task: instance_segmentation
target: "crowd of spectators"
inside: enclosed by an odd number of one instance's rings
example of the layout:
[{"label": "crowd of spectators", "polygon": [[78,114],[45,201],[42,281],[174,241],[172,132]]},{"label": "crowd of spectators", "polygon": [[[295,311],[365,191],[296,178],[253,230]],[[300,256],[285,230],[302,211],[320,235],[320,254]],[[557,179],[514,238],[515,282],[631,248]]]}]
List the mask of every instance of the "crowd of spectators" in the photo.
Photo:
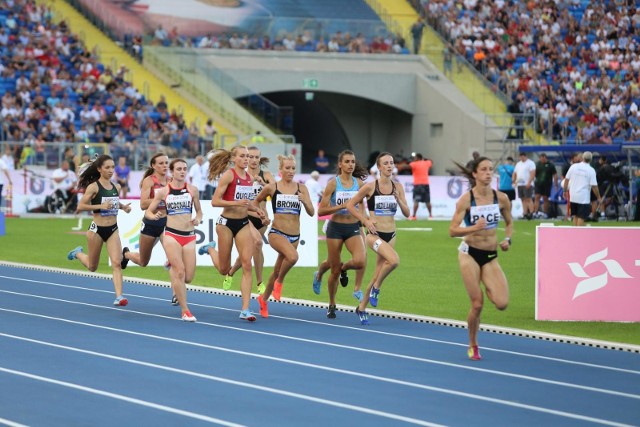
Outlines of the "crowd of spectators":
[{"label": "crowd of spectators", "polygon": [[421,0],[417,5],[430,24],[439,31],[459,58],[467,60],[490,81],[494,88],[505,93],[523,113],[534,113],[536,118],[530,123],[534,129],[557,141],[605,144],[640,141],[640,12],[635,1],[611,0],[560,0],[548,1],[466,0]]},{"label": "crowd of spectators", "polygon": [[156,30],[148,33],[144,38],[140,36],[126,36],[123,43],[136,57],[141,57],[143,44],[171,47],[188,47],[218,49],[240,49],[270,51],[326,52],[343,53],[381,53],[410,54],[403,36],[390,34],[373,36],[368,37],[360,31],[354,36],[348,31],[337,31],[330,37],[316,37],[311,30],[304,30],[297,34],[289,33],[273,36],[267,34],[261,35],[232,32],[217,35],[212,33],[197,37],[187,37],[179,34],[177,27],[173,27],[168,33],[160,24]]},{"label": "crowd of spectators", "polygon": [[[44,164],[46,159],[58,160],[56,144],[107,143],[114,157],[123,156],[141,161],[160,147],[171,154],[192,157],[200,152],[205,141],[196,123],[187,124],[183,116],[169,107],[163,96],[156,104],[147,99],[126,79],[128,70],[123,66],[115,70],[100,63],[95,53],[88,50],[78,36],[70,32],[64,20],[55,24],[51,11],[44,5],[38,5],[32,0],[9,0],[0,2],[0,94],[1,98],[0,117],[0,140],[7,141],[16,164]],[[210,136],[216,133],[211,122],[206,125]]]}]

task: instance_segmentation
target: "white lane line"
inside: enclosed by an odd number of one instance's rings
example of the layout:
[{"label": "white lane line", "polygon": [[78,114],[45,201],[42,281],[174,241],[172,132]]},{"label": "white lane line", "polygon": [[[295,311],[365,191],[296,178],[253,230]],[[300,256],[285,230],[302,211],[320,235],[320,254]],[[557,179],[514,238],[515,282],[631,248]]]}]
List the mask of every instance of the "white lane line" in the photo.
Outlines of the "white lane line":
[{"label": "white lane line", "polygon": [[[201,321],[197,324],[231,330],[307,343],[384,356],[455,368],[513,378],[529,381],[608,394],[636,399],[640,399],[640,395],[633,394],[595,387],[581,385],[518,374],[441,361],[371,349],[327,342],[275,333],[265,332]],[[118,309],[110,307],[55,298],[0,290],[0,293],[6,293],[71,304],[111,310]],[[88,323],[71,321],[63,318],[59,318],[19,311],[10,309],[0,308],[0,311],[6,311],[50,319],[85,325],[92,327],[99,327],[117,331],[126,331],[115,328],[104,327]],[[178,318],[127,309],[119,309],[131,313],[177,321],[182,321]]]},{"label": "white lane line", "polygon": [[[349,326],[332,324],[324,322],[308,320],[275,315],[269,315],[272,317],[335,328],[346,329],[357,331],[361,333],[367,333],[391,336],[460,347],[467,347],[467,344],[442,340],[388,332]],[[524,357],[580,366],[626,373],[640,375],[640,370],[634,370],[571,360],[557,358],[553,357],[500,349],[491,347],[482,347],[482,351],[491,351]],[[111,294],[111,291],[72,285],[67,285],[58,283],[0,275],[0,278],[4,278],[33,283],[44,284],[60,287]],[[217,306],[194,303],[190,303],[190,305],[226,311],[236,311],[238,310]],[[138,298],[161,301],[165,301],[165,299],[134,294],[126,294],[129,296],[134,296]],[[247,332],[253,332],[254,331],[237,328]],[[104,308],[101,305],[96,307]],[[220,327],[227,327],[221,324]]]},{"label": "white lane line", "polygon": [[25,425],[15,422],[11,420],[3,419],[5,418],[0,418],[0,425],[4,425],[10,427],[27,427],[29,426]]},{"label": "white lane line", "polygon": [[[231,330],[301,342],[323,346],[331,347],[401,359],[410,360],[425,363],[472,371],[535,382],[614,395],[636,399],[640,399],[640,395],[627,393],[606,389],[558,381],[525,375],[470,366],[407,355],[346,345],[287,335],[248,329],[201,321],[197,324]],[[92,304],[36,295],[0,290],[0,293],[5,293],[47,300],[110,310],[118,309],[101,305]],[[132,313],[177,321],[182,321],[178,318],[128,309],[120,309]],[[0,308],[0,311],[7,311],[36,316],[41,316],[45,318],[66,321],[65,319]],[[94,327],[99,326],[82,322],[76,323]],[[118,331],[120,329],[112,329]]]},{"label": "white lane line", "polygon": [[234,423],[200,414],[171,407],[165,405],[161,405],[127,396],[68,382],[58,380],[8,368],[0,367],[0,372],[16,375],[34,380],[74,389],[89,393],[107,397],[150,408],[183,416],[219,425],[233,427],[243,427],[243,425]]},{"label": "white lane line", "polygon": [[[56,348],[85,354],[165,371],[231,385],[253,389],[260,391],[308,401],[316,403],[340,408],[368,414],[422,426],[435,427],[442,427],[441,425],[418,419],[401,415],[353,405],[303,394],[288,391],[271,387],[257,385],[250,383],[197,372],[124,357],[117,356],[106,353],[92,351],[18,336],[0,333],[0,336],[11,338]],[[139,399],[127,398],[125,400],[130,401]],[[51,382],[60,383],[56,379]],[[0,367],[0,371],[6,370]],[[75,385],[77,388],[84,387]],[[95,389],[86,388],[91,391]],[[70,384],[62,382],[65,385]],[[104,394],[107,392],[97,393]],[[9,371],[13,370],[5,369]]]},{"label": "white lane line", "polygon": [[[12,335],[0,333],[0,336],[82,353],[162,370],[254,389],[300,399],[384,417],[419,425],[430,426],[439,426],[438,424],[394,414],[328,400],[286,391],[269,387],[260,386],[253,384],[171,367],[103,353]],[[606,425],[624,427],[633,427],[626,424],[582,415],[530,405],[462,392],[455,390],[429,386],[389,379],[384,380],[397,384],[407,385],[426,390],[479,400],[558,416]],[[343,371],[339,373],[354,375],[376,380],[381,377],[325,367],[318,365],[289,361],[285,362],[334,371]],[[282,361],[282,359],[260,356],[277,361]],[[198,344],[202,348],[211,346]]]}]

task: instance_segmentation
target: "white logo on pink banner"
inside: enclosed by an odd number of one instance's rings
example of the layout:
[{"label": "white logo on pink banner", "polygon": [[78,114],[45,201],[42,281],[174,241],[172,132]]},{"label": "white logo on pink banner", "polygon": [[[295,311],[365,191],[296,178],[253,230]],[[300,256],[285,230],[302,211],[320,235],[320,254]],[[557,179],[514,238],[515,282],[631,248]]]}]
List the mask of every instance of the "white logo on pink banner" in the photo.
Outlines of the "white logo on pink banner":
[{"label": "white logo on pink banner", "polygon": [[640,249],[640,228],[573,227],[537,227],[536,264],[536,320],[614,321],[631,322],[640,322]]}]

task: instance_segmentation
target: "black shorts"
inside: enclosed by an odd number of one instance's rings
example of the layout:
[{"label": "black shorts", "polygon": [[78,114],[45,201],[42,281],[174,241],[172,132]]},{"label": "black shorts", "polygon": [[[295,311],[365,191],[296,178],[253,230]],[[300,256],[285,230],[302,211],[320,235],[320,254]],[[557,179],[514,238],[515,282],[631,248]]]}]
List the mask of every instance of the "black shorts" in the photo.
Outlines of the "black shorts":
[{"label": "black shorts", "polygon": [[384,241],[388,243],[394,238],[396,237],[396,233],[395,231],[391,232],[381,232],[379,231],[375,233],[377,234],[372,234],[368,232],[366,233],[372,235],[377,236]]},{"label": "black shorts", "polygon": [[430,203],[430,189],[429,185],[414,185],[413,192],[413,198],[414,202]]},{"label": "black shorts", "polygon": [[468,245],[464,240],[459,246],[458,250],[471,256],[478,265],[482,268],[486,264],[494,260],[498,257],[497,251],[490,251],[478,249]]},{"label": "black shorts", "polygon": [[360,236],[360,222],[352,223],[337,223],[333,221],[330,221],[326,232],[326,239],[337,239],[345,241],[355,236]]},{"label": "black shorts", "polygon": [[544,196],[550,196],[551,192],[552,184],[551,182],[547,183],[542,183],[538,184],[537,182],[534,186],[535,188],[535,194],[538,194]]},{"label": "black shorts", "polygon": [[165,229],[167,221],[167,217],[156,220],[150,220],[146,218],[143,218],[141,227],[140,234],[147,235],[151,237],[158,238],[161,236]]},{"label": "black shorts", "polygon": [[499,190],[507,195],[509,200],[511,201],[515,200],[516,196],[516,194],[515,189],[511,189],[509,190]]},{"label": "black shorts", "polygon": [[588,219],[590,217],[591,211],[591,205],[589,204],[581,204],[572,202],[570,203],[571,215],[575,215],[575,216],[584,220]]},{"label": "black shorts", "polygon": [[260,229],[265,226],[262,224],[262,220],[260,218],[252,216],[249,216],[248,218],[251,223],[253,224],[256,229],[260,230]]},{"label": "black shorts", "polygon": [[98,234],[102,238],[103,242],[107,242],[107,241],[118,229],[117,223],[109,226],[97,226],[93,221],[89,227],[88,231]]},{"label": "black shorts", "polygon": [[217,224],[225,226],[231,230],[234,238],[238,234],[240,230],[249,224],[249,217],[241,218],[238,219],[234,218],[227,218],[221,215],[217,220]]}]

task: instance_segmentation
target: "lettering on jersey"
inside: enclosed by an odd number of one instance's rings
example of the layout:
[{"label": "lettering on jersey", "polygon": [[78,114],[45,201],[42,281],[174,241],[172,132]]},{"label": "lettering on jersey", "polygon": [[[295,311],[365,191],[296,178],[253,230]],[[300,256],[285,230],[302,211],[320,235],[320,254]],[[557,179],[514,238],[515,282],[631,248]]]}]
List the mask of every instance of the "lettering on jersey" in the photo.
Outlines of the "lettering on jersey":
[{"label": "lettering on jersey", "polygon": [[106,210],[100,209],[100,216],[117,216],[119,208],[119,196],[103,196],[101,199],[101,204],[106,203],[104,202],[109,202],[111,208]]},{"label": "lettering on jersey", "polygon": [[[336,191],[335,196],[336,206],[342,205],[346,205],[349,201],[358,191]],[[345,207],[337,212],[339,214],[347,215],[350,213]]]},{"label": "lettering on jersey", "polygon": [[253,185],[249,186],[243,185],[236,185],[234,196],[234,200],[252,200],[255,198],[254,189]]},{"label": "lettering on jersey", "polygon": [[275,214],[300,214],[301,207],[301,203],[297,194],[293,195],[287,194],[277,194],[275,204]]},{"label": "lettering on jersey", "polygon": [[392,216],[396,214],[397,208],[397,201],[394,195],[376,195],[374,198],[374,212],[376,216]]},{"label": "lettering on jersey", "polygon": [[492,205],[475,206],[471,206],[470,211],[470,218],[471,224],[475,224],[481,217],[485,218],[487,222],[485,229],[497,228],[498,224],[500,220],[500,212],[498,204],[490,204]]},{"label": "lettering on jersey", "polygon": [[190,193],[186,192],[185,193],[186,189],[182,189],[180,194],[171,194],[167,195],[166,200],[167,215],[190,214],[192,213],[192,198]]}]

